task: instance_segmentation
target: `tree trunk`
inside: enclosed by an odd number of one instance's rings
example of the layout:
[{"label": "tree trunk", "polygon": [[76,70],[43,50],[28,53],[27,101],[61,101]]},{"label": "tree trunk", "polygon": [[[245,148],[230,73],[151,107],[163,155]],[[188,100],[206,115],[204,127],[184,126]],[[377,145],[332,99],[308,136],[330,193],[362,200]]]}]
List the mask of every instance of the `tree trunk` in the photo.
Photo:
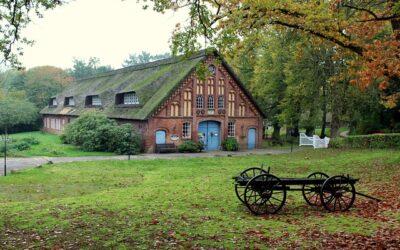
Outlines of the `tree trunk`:
[{"label": "tree trunk", "polygon": [[334,138],[339,136],[340,121],[339,117],[336,113],[332,113],[331,130],[331,138]]},{"label": "tree trunk", "polygon": [[271,137],[272,141],[272,143],[282,144],[281,143],[280,132],[281,126],[278,124],[273,124],[273,129],[274,129]]},{"label": "tree trunk", "polygon": [[315,128],[313,127],[307,127],[305,132],[307,136],[312,136],[314,132]]},{"label": "tree trunk", "polygon": [[323,102],[322,107],[322,111],[323,113],[322,118],[322,122],[320,138],[324,138],[326,136],[325,132],[326,126],[327,106],[326,97],[326,91],[325,86],[323,86],[322,91]]}]

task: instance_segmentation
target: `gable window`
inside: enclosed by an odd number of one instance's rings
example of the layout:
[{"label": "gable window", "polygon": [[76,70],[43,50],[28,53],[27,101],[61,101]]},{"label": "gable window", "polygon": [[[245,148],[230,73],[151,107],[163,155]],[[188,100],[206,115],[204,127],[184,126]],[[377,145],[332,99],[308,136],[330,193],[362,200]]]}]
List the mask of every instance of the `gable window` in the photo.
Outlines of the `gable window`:
[{"label": "gable window", "polygon": [[198,95],[202,95],[203,94],[204,82],[203,80],[197,79],[197,93]]},{"label": "gable window", "polygon": [[215,66],[211,64],[211,65],[208,66],[209,73],[212,75],[215,75],[216,73],[216,67]]},{"label": "gable window", "polygon": [[224,107],[224,96],[219,96],[218,99],[218,109],[223,109]]},{"label": "gable window", "polygon": [[73,97],[71,96],[67,97],[65,97],[64,104],[64,106],[75,106],[75,101]]},{"label": "gable window", "polygon": [[182,132],[182,138],[186,139],[190,139],[191,137],[191,124],[189,122],[185,122],[183,123]]},{"label": "gable window", "polygon": [[232,90],[229,94],[228,99],[228,116],[234,116],[235,114],[235,92],[233,91]]},{"label": "gable window", "polygon": [[173,102],[172,104],[171,102],[171,117],[175,117],[179,116],[179,104],[177,102]]},{"label": "gable window", "polygon": [[85,101],[85,105],[88,106],[101,106],[102,104],[100,97],[97,95],[89,95],[91,96],[87,96]]},{"label": "gable window", "polygon": [[225,84],[224,79],[220,78],[222,79],[219,79],[218,84],[218,95],[224,95],[224,93],[225,87],[224,89]]},{"label": "gable window", "polygon": [[245,116],[245,104],[243,103],[241,103],[239,107],[239,116]]},{"label": "gable window", "polygon": [[192,114],[192,91],[189,89],[188,89],[184,91],[184,104],[183,115],[186,116],[191,116]]},{"label": "gable window", "polygon": [[54,97],[55,98],[51,98],[49,102],[49,106],[53,106],[54,107],[58,105],[56,98]]},{"label": "gable window", "polygon": [[235,123],[233,122],[228,122],[228,137],[234,137],[235,135]]},{"label": "gable window", "polygon": [[209,78],[208,81],[208,93],[209,95],[213,95],[214,93],[214,80],[213,78]]},{"label": "gable window", "polygon": [[199,109],[203,109],[204,107],[204,99],[202,95],[198,95],[196,98],[196,108]]},{"label": "gable window", "polygon": [[208,95],[208,107],[207,105],[208,109],[214,109],[214,98],[211,94],[209,97]]},{"label": "gable window", "polygon": [[135,104],[139,104],[139,100],[138,97],[137,97],[135,92],[131,92],[129,93],[124,93],[123,96],[123,104],[130,105]]}]

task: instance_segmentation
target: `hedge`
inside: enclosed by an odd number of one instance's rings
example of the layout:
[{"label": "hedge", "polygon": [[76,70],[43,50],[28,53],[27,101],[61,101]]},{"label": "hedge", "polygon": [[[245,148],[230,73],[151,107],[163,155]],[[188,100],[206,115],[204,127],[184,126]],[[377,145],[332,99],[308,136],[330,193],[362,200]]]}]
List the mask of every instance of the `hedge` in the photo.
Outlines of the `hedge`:
[{"label": "hedge", "polygon": [[376,149],[393,148],[400,149],[400,133],[395,133],[391,134],[379,134],[365,135],[351,136],[343,138],[336,138],[331,140],[329,146],[332,148],[367,148]]}]

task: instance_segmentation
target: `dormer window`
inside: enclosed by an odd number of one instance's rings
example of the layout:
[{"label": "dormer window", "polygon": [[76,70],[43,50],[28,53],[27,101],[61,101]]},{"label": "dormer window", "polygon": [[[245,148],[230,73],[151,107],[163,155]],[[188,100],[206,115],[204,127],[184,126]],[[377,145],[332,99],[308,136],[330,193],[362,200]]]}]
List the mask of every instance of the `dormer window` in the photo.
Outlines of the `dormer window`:
[{"label": "dormer window", "polygon": [[135,92],[130,92],[132,93],[124,93],[123,95],[124,101],[123,103],[127,105],[132,104],[139,104],[139,100],[138,97],[137,97]]},{"label": "dormer window", "polygon": [[97,95],[90,95],[92,96],[87,96],[85,101],[85,105],[88,106],[101,106],[102,104],[100,97]]},{"label": "dormer window", "polygon": [[68,96],[70,97],[65,97],[64,104],[64,106],[75,106],[75,101],[73,97],[74,96]]},{"label": "dormer window", "polygon": [[116,95],[116,104],[119,105],[139,105],[139,99],[136,94],[135,92],[127,92],[125,93],[120,93]]},{"label": "dormer window", "polygon": [[54,97],[55,98],[51,98],[49,103],[49,107],[50,106],[56,107],[58,105],[57,102],[56,98]]}]

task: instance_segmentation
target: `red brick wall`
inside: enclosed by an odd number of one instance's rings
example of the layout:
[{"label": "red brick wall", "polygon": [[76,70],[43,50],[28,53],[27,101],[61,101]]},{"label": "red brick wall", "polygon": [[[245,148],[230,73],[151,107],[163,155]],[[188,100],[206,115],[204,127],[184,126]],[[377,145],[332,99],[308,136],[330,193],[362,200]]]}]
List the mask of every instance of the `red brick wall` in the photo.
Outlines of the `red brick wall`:
[{"label": "red brick wall", "polygon": [[[155,144],[155,134],[157,130],[165,130],[167,133],[167,143],[174,143],[178,146],[182,141],[182,127],[184,122],[191,122],[192,134],[191,139],[198,140],[198,126],[201,121],[216,121],[220,123],[221,127],[221,141],[227,138],[227,129],[229,120],[235,122],[235,136],[241,146],[242,150],[247,148],[247,133],[249,128],[256,128],[256,144],[260,145],[262,138],[262,117],[253,104],[222,65],[215,63],[212,58],[208,58],[207,63],[215,65],[217,69],[214,77],[212,77],[214,81],[214,114],[208,114],[207,102],[208,92],[208,85],[207,78],[203,85],[204,109],[204,114],[198,113],[196,107],[197,85],[197,77],[194,71],[158,110],[149,120],[148,129],[146,136],[146,147],[148,151],[152,151]],[[225,80],[224,99],[224,114],[219,114],[217,106],[218,95],[218,83],[221,78]],[[192,111],[192,116],[185,117],[183,114],[184,98],[184,90],[191,90],[192,94],[192,103],[191,107]],[[235,95],[235,107],[233,116],[228,116],[228,95],[230,91],[234,91]],[[179,103],[179,117],[171,117],[171,103]],[[245,112],[244,116],[239,116],[239,105],[245,103]],[[180,140],[171,141],[171,135],[177,135]]]},{"label": "red brick wall", "polygon": [[61,134],[66,124],[67,124],[73,120],[74,118],[75,117],[60,115],[43,115],[42,119],[43,123],[43,129],[41,130],[52,133]]}]

